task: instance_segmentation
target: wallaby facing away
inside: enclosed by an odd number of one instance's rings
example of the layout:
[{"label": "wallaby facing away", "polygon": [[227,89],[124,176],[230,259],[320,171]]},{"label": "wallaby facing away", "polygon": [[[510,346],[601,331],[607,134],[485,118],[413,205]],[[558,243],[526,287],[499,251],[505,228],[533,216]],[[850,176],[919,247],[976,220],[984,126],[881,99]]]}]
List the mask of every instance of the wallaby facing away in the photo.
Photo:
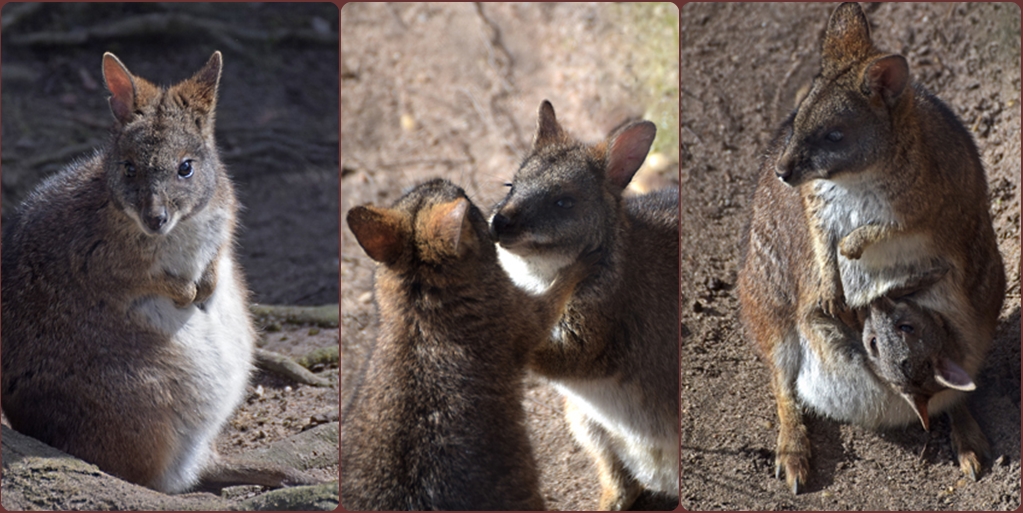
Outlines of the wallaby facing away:
[{"label": "wallaby facing away", "polygon": [[960,348],[954,343],[955,335],[949,332],[947,323],[938,314],[921,307],[912,300],[912,294],[935,283],[948,270],[943,269],[924,277],[923,282],[910,286],[911,290],[900,288],[872,301],[867,309],[863,309],[863,342],[870,367],[879,378],[890,386],[907,402],[917,415],[925,430],[929,430],[928,402],[939,392],[948,388],[964,391],[975,390],[975,385],[969,375],[957,363],[962,357]]},{"label": "wallaby facing away", "polygon": [[[768,149],[753,202],[744,262],[739,273],[738,288],[744,324],[773,372],[772,386],[780,417],[776,465],[779,476],[784,469],[789,487],[798,492],[809,475],[810,444],[799,410],[800,403],[830,417],[867,426],[904,425],[916,418],[906,403],[868,371],[860,334],[848,328],[848,307],[861,308],[917,275],[939,265],[949,268],[946,278],[916,295],[914,301],[948,321],[963,371],[975,377],[991,342],[1004,295],[1005,277],[988,211],[986,178],[973,140],[948,107],[910,80],[908,66],[903,56],[886,54],[873,47],[866,18],[857,3],[844,3],[832,14],[823,40],[821,72]],[[936,395],[929,405],[931,414],[952,406],[953,440],[963,472],[978,475],[988,444],[956,391]]]},{"label": "wallaby facing away", "polygon": [[528,355],[553,325],[578,282],[584,278],[593,262],[581,261],[563,271],[550,291],[537,299],[517,289],[500,269],[485,219],[460,188],[439,178],[421,185],[398,200],[392,208],[355,207],[347,214],[348,225],[368,255],[381,264],[377,269],[375,286],[381,321],[381,332],[342,424],[342,505],[348,509],[396,510],[544,510],[544,503],[539,491],[538,473],[527,435],[522,399]]},{"label": "wallaby facing away", "polygon": [[217,51],[197,74],[171,88],[160,88],[134,75],[111,53],[103,56],[103,73],[117,125],[107,146],[90,159],[73,164],[43,182],[4,226],[2,272],[2,405],[14,429],[95,464],[110,474],[165,492],[182,492],[201,482],[211,487],[239,482],[278,486],[305,481],[297,472],[274,467],[235,465],[216,456],[213,440],[243,397],[250,370],[255,332],[248,313],[246,286],[233,254],[237,204],[231,184],[215,149],[213,121],[222,63]]},{"label": "wallaby facing away", "polygon": [[551,380],[566,398],[567,417],[575,437],[596,459],[602,490],[600,509],[628,509],[643,488],[678,496],[679,441],[678,404],[679,285],[678,188],[626,199],[620,195],[644,160],[655,135],[655,126],[647,121],[631,122],[611,132],[606,141],[590,146],[575,141],[559,126],[550,102],[541,103],[532,148],[514,177],[509,194],[495,208],[490,225],[499,243],[501,264],[518,286],[537,294],[547,289],[559,270],[577,260],[589,247],[599,248],[599,271],[577,289],[549,339],[534,351],[530,368]]}]

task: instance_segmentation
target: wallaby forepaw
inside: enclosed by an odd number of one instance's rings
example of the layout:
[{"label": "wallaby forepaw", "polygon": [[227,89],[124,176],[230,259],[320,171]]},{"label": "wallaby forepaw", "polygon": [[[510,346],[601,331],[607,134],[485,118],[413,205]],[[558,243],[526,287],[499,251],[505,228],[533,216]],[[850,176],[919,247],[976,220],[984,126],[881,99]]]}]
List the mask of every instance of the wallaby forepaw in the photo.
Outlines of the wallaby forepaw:
[{"label": "wallaby forepaw", "polygon": [[841,254],[848,259],[855,260],[860,258],[865,248],[861,241],[851,235],[845,237],[839,241],[838,248]]}]

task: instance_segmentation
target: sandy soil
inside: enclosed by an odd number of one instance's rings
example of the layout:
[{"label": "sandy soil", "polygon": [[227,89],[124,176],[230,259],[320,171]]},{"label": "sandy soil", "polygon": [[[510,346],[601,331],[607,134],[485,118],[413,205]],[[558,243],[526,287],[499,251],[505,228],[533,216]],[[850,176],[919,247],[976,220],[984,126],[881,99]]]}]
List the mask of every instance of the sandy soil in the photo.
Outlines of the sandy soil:
[{"label": "sandy soil", "polygon": [[793,106],[795,94],[817,72],[819,38],[834,5],[800,4],[688,4],[682,8],[681,172],[683,261],[682,306],[682,505],[689,509],[803,509],[929,510],[936,509],[1014,509],[1020,506],[1020,189],[1020,9],[1013,4],[871,4],[867,10],[876,44],[907,56],[912,75],[953,107],[977,140],[989,179],[991,207],[1009,284],[994,344],[971,400],[971,409],[993,444],[993,467],[976,483],[963,478],[954,461],[946,418],[933,422],[929,434],[916,425],[880,433],[812,417],[807,421],[814,450],[807,492],[794,497],[774,475],[774,447],[777,434],[775,406],[768,384],[768,371],[740,330],[735,285],[743,230],[760,160],[774,129]]},{"label": "sandy soil", "polygon": [[[5,215],[14,209],[39,180],[65,166],[71,159],[90,154],[105,141],[113,122],[102,80],[101,58],[104,51],[114,52],[133,73],[166,85],[183,80],[199,69],[214,50],[222,50],[224,62],[217,112],[217,139],[222,159],[233,177],[243,207],[237,252],[256,302],[271,304],[317,305],[338,303],[338,9],[330,4],[5,4],[2,13],[2,208]],[[319,371],[336,384],[329,388],[311,388],[257,372],[246,399],[217,444],[224,454],[238,454],[289,436],[336,414],[339,402],[338,369],[334,367]],[[268,348],[291,355],[339,343],[338,329],[285,325],[282,332],[266,333]],[[83,35],[82,41],[66,41],[60,36]],[[336,468],[322,471],[323,479],[337,475]],[[152,20],[172,20],[166,27]]]},{"label": "sandy soil", "polygon": [[[552,102],[562,125],[582,140],[595,141],[629,115],[641,115],[658,123],[658,139],[653,146],[666,164],[667,180],[677,180],[677,10],[670,5],[519,4],[347,4],[342,11],[342,214],[357,204],[389,205],[412,185],[434,177],[445,177],[462,186],[479,207],[487,211],[507,192],[502,184],[511,178],[532,137],[538,104],[545,98]],[[599,493],[592,461],[572,440],[563,418],[561,400],[549,385],[534,379],[527,384],[528,427],[541,470],[542,491],[549,509],[595,509]],[[373,262],[367,258],[346,226],[342,231],[341,265],[342,292],[342,401],[376,336],[377,320],[372,291]],[[665,507],[664,502],[651,501],[638,507]]]}]

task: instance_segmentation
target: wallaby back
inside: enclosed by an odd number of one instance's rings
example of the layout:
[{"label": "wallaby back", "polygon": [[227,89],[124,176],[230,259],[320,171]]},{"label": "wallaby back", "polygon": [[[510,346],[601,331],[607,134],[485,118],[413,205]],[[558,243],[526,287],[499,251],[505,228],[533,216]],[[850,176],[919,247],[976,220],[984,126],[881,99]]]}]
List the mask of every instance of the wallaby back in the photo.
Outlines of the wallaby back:
[{"label": "wallaby back", "polygon": [[[948,107],[910,79],[905,58],[878,50],[870,39],[868,21],[857,3],[839,5],[830,18],[822,45],[822,69],[792,115],[782,125],[767,151],[754,199],[745,255],[737,283],[744,325],[774,372],[772,383],[780,421],[777,465],[795,491],[804,483],[809,471],[809,443],[799,410],[800,403],[836,419],[871,426],[911,423],[911,409],[868,369],[860,334],[849,328],[851,308],[862,308],[935,266],[949,269],[946,278],[913,296],[919,306],[947,321],[961,368],[971,377],[980,369],[995,328],[1004,293],[1005,278],[988,211],[986,178],[972,138]],[[987,444],[965,406],[954,404],[962,395],[946,392],[930,404],[934,411],[951,406],[954,438],[963,470],[975,476]]]},{"label": "wallaby back", "polygon": [[644,160],[657,130],[649,121],[631,121],[612,131],[605,140],[591,146],[574,140],[559,124],[549,101],[541,103],[532,147],[515,174],[509,193],[494,209],[490,227],[499,243],[498,252],[502,266],[520,288],[536,293],[545,290],[558,270],[577,260],[587,248],[595,248],[599,256],[598,272],[578,288],[548,340],[534,351],[529,367],[552,380],[579,414],[568,416],[577,440],[595,456],[603,488],[601,508],[628,508],[642,486],[673,495],[678,494],[678,192],[676,188],[624,199],[621,193]]},{"label": "wallaby back", "polygon": [[217,155],[213,138],[213,113],[222,59],[218,51],[194,77],[170,88],[159,88],[131,74],[113,54],[104,54],[103,71],[117,125],[107,146],[92,158],[74,163],[42,183],[4,226],[2,265],[2,390],[4,411],[15,429],[90,462],[115,475],[166,492],[181,492],[194,486],[211,465],[222,465],[210,445],[242,396],[249,376],[255,332],[247,309],[247,290],[233,254],[237,207],[232,186]]},{"label": "wallaby back", "polygon": [[548,293],[536,298],[516,289],[499,267],[485,219],[460,188],[439,178],[418,186],[390,208],[354,207],[347,215],[348,225],[367,254],[378,262],[375,287],[382,328],[356,393],[344,416],[342,427],[342,503],[347,509],[477,510],[500,509],[543,509],[536,467],[524,425],[523,382],[529,353],[550,330],[577,283],[584,278],[589,260],[564,270]]}]

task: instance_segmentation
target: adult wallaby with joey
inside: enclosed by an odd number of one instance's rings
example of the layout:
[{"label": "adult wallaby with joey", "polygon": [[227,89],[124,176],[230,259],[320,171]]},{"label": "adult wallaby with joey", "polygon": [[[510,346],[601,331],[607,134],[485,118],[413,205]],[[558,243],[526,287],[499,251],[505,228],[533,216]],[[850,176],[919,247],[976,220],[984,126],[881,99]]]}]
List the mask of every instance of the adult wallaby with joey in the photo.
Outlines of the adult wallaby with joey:
[{"label": "adult wallaby with joey", "polygon": [[[843,3],[831,15],[821,46],[821,71],[768,148],[754,199],[743,264],[739,272],[738,289],[744,326],[773,372],[772,383],[779,419],[776,469],[795,493],[804,486],[809,474],[810,444],[799,408],[801,404],[832,418],[871,427],[905,425],[917,419],[911,408],[868,370],[860,334],[849,327],[852,313],[935,266],[948,268],[945,278],[914,295],[915,303],[947,321],[961,368],[972,378],[980,370],[995,329],[1005,290],[1004,272],[988,210],[987,183],[973,139],[949,108],[911,79],[906,58],[878,50],[871,41],[868,21],[857,3]],[[962,471],[976,478],[988,451],[988,443],[966,406],[961,391],[948,390],[934,397],[929,404],[930,415],[947,408],[952,419],[953,441]]]},{"label": "adult wallaby with joey", "polygon": [[131,74],[114,54],[103,55],[103,74],[116,124],[109,142],[91,158],[78,161],[45,180],[4,224],[2,262],[2,406],[13,428],[91,463],[123,479],[169,493],[241,483],[275,486],[312,482],[295,470],[220,458],[213,445],[218,432],[244,396],[251,368],[255,332],[248,309],[248,292],[234,253],[238,206],[231,182],[216,151],[213,124],[222,60],[217,51],[193,77],[166,89]]},{"label": "adult wallaby with joey", "polygon": [[645,159],[656,132],[650,121],[631,121],[612,131],[605,140],[591,146],[574,140],[559,124],[549,101],[541,103],[532,147],[515,174],[509,194],[495,207],[491,222],[502,266],[518,286],[535,294],[547,290],[559,271],[577,261],[588,248],[598,248],[598,271],[580,284],[548,339],[533,352],[529,368],[548,378],[566,398],[566,415],[576,440],[595,458],[602,489],[600,509],[627,509],[644,488],[677,498],[679,462],[679,282],[678,189],[673,188],[635,197],[623,197],[622,192]]}]

